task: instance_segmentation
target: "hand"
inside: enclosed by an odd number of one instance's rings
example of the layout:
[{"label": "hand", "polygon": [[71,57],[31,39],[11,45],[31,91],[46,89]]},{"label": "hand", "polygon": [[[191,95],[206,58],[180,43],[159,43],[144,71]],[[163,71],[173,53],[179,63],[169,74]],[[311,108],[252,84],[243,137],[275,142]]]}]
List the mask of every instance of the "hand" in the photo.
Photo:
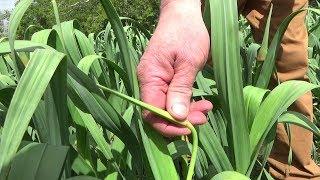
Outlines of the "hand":
[{"label": "hand", "polygon": [[[212,105],[209,101],[203,100],[196,102],[191,102],[192,88],[197,73],[205,64],[207,59],[210,43],[208,32],[204,24],[201,13],[201,4],[199,0],[170,0],[162,3],[159,22],[146,50],[141,59],[138,68],[138,73],[141,89],[141,97],[144,102],[148,103],[160,108],[165,109],[176,119],[182,121],[187,119],[194,124],[202,124],[206,122],[206,113],[212,109]],[[190,133],[188,129],[165,121],[149,112],[144,111],[144,118],[157,130],[162,134],[166,136],[186,135]]]}]

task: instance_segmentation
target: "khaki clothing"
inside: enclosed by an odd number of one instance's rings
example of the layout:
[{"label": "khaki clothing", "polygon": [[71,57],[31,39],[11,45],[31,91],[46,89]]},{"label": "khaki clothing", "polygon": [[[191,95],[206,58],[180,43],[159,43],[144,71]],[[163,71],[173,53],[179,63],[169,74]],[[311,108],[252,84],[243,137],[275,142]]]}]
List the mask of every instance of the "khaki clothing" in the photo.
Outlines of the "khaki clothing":
[{"label": "khaki clothing", "polygon": [[[320,169],[311,158],[311,152],[313,140],[313,136],[311,132],[297,126],[291,125],[291,145],[293,152],[293,159],[291,167],[287,164],[288,160],[289,145],[288,144],[288,137],[283,124],[279,124],[277,127],[277,136],[275,142],[274,147],[268,160],[270,167],[269,171],[272,176],[277,179],[320,179]],[[309,81],[306,75],[308,66],[308,56],[307,52],[308,42],[308,35],[305,23],[306,11],[296,16],[289,25],[289,26],[284,35],[276,64],[279,79],[281,82],[289,80],[302,80]],[[270,32],[272,37],[275,33],[278,26],[282,21],[286,17],[292,12],[304,6],[308,7],[308,0],[238,0],[239,9],[248,20],[252,27],[254,39],[258,42],[262,41],[264,29],[271,2],[273,5],[273,9]],[[304,114],[312,121],[313,115],[312,95],[311,92],[301,97],[292,105],[291,109]]]}]

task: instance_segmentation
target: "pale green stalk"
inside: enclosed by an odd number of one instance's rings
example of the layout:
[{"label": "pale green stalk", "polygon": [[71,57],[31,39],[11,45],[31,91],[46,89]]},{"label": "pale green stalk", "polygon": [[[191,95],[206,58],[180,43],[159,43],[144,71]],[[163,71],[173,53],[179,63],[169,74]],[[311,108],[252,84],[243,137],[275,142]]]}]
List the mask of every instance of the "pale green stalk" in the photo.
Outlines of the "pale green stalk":
[{"label": "pale green stalk", "polygon": [[168,112],[164,110],[151,105],[121,93],[114,90],[108,88],[99,84],[98,83],[98,87],[105,91],[115,95],[128,101],[145,109],[166,120],[175,124],[183,126],[187,128],[191,131],[192,135],[193,142],[192,149],[192,154],[189,167],[187,176],[187,180],[192,180],[192,177],[194,173],[194,169],[197,155],[198,147],[198,137],[196,129],[194,127],[188,120],[182,121],[175,120]]},{"label": "pale green stalk", "polygon": [[192,146],[192,154],[190,163],[187,176],[187,180],[192,180],[192,177],[194,173],[195,164],[197,155],[198,147],[198,137],[197,132],[193,125],[189,122],[188,122],[186,126],[191,132],[192,134],[193,143]]}]

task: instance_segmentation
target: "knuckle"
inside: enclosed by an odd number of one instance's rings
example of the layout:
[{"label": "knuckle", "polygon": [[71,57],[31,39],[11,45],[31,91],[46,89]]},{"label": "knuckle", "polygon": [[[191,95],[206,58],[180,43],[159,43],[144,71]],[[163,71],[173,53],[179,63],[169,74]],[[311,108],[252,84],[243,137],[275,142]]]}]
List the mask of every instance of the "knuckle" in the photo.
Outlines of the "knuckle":
[{"label": "knuckle", "polygon": [[178,94],[182,94],[187,97],[191,97],[192,95],[192,91],[190,87],[182,84],[183,85],[178,85],[170,86],[168,90],[169,92],[173,92]]},{"label": "knuckle", "polygon": [[198,47],[188,47],[188,48],[181,50],[180,50],[178,58],[181,63],[185,63],[188,65],[188,69],[192,71],[190,72],[197,73],[203,67],[207,59],[208,53],[207,51],[202,48]]}]

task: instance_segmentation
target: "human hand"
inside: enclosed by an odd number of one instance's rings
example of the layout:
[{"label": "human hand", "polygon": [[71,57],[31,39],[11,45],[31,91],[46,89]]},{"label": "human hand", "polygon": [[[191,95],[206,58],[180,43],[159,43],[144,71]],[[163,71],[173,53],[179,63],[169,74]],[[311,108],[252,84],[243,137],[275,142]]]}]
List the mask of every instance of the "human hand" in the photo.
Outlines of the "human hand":
[{"label": "human hand", "polygon": [[[202,124],[206,122],[206,113],[212,109],[212,105],[208,100],[203,100],[196,102],[190,102],[192,94],[192,87],[197,73],[205,65],[209,51],[210,43],[209,35],[202,18],[201,9],[201,4],[199,0],[162,0],[159,22],[146,50],[141,59],[138,68],[138,76],[140,83],[141,93],[141,97],[144,102],[148,103],[160,108],[165,109],[176,119],[182,121],[187,119],[193,124]],[[162,134],[166,136],[186,135],[190,133],[188,129],[163,120],[150,112],[144,111],[144,118],[157,130]]]}]

